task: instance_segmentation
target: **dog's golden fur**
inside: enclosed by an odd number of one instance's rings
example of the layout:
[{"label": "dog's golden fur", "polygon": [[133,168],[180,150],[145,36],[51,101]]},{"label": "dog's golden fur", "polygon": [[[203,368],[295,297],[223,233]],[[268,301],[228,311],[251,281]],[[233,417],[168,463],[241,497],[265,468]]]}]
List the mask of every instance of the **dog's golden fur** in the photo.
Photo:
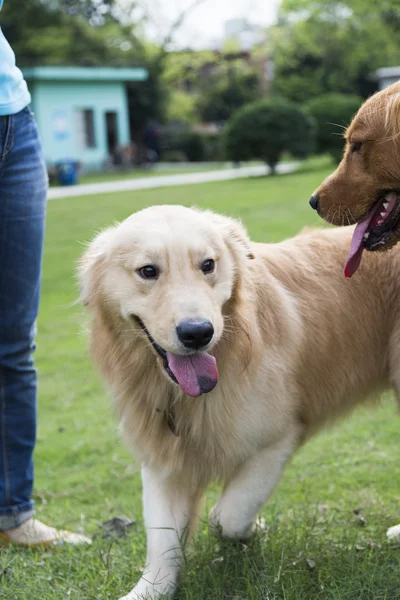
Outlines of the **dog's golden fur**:
[{"label": "dog's golden fur", "polygon": [[[90,353],[112,391],[125,438],[164,487],[187,491],[198,500],[204,487],[213,479],[224,482],[226,496],[240,478],[251,477],[252,460],[282,446],[279,454],[280,468],[304,440],[330,421],[349,412],[358,403],[377,397],[382,390],[400,385],[400,251],[368,255],[353,282],[343,279],[341,271],[353,228],[308,232],[279,244],[251,244],[243,228],[233,220],[206,212],[178,207],[153,207],[130,217],[126,222],[100,235],[83,256],[80,268],[83,299],[91,311]],[[210,351],[216,356],[220,381],[211,393],[195,398],[186,397],[164,372],[161,362],[141,330],[129,317],[133,313],[140,317],[160,346],[170,347],[169,333],[159,325],[160,318],[172,328],[183,306],[201,311],[202,286],[208,286],[204,293],[212,297],[223,284],[225,297],[218,297],[207,316],[223,323]],[[141,265],[135,261],[135,252],[152,252],[153,245],[179,266],[175,274],[168,272],[154,284],[160,291],[144,289],[129,265]],[[206,252],[216,252],[222,264],[211,283],[197,277],[193,261],[187,259],[198,247],[207,230]],[[224,511],[233,511],[234,502],[229,501],[229,510],[223,507],[212,516],[228,537],[243,536],[251,524],[246,518],[226,517]],[[167,592],[142,583],[125,598],[138,598],[146,592],[152,598]],[[171,431],[167,416],[172,409],[178,436]],[[269,493],[268,481],[255,508],[259,509]],[[155,321],[153,311],[160,302],[164,304]],[[153,555],[149,549],[148,562],[156,560]],[[170,575],[171,590],[177,577]],[[181,297],[191,300],[181,305]],[[236,509],[243,510],[243,499]],[[272,466],[265,463],[266,474]]]},{"label": "dog's golden fur", "polygon": [[[343,158],[336,171],[329,176],[314,193],[319,199],[319,214],[330,223],[337,225],[347,225],[361,220],[368,214],[381,192],[387,190],[400,190],[400,82],[397,82],[369,98],[361,107],[353,119],[345,134],[346,144]],[[400,240],[400,223],[399,221],[382,249],[389,249]]]}]

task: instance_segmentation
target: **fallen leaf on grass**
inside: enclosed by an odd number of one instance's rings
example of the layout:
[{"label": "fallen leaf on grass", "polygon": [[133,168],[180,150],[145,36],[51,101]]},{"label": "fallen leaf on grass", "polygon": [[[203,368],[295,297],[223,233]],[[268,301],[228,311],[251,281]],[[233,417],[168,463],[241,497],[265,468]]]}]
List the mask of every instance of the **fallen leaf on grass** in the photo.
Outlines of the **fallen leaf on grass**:
[{"label": "fallen leaf on grass", "polygon": [[134,525],[135,525],[135,521],[123,516],[115,517],[102,523],[101,527],[102,531],[101,537],[106,538],[121,538],[126,537],[129,529]]},{"label": "fallen leaf on grass", "polygon": [[356,518],[356,523],[360,526],[364,527],[367,525],[367,521],[365,517],[361,514],[361,510],[359,509],[354,509],[353,512]]}]

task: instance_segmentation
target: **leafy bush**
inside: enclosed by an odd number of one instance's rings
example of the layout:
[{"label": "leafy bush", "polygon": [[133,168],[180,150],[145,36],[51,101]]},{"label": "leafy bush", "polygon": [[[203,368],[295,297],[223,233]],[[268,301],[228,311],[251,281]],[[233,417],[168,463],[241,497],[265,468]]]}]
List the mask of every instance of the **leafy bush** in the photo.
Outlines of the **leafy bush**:
[{"label": "leafy bush", "polygon": [[190,131],[190,128],[180,122],[179,124],[170,124],[161,128],[160,141],[161,160],[167,160],[166,155],[176,151],[186,156],[185,160],[188,160],[192,162],[199,162],[205,160],[206,151],[202,136],[195,132]]},{"label": "leafy bush", "polygon": [[248,104],[237,112],[228,123],[224,133],[226,154],[228,158],[236,162],[253,159],[260,159],[266,162],[273,172],[283,153],[288,151],[295,157],[304,158],[314,150],[315,126],[312,118],[295,105],[283,99],[277,98],[270,98]]},{"label": "leafy bush", "polygon": [[187,126],[182,124],[173,124],[171,123],[160,128],[159,142],[160,148],[161,160],[166,160],[165,155],[171,151],[175,151],[184,152],[184,143],[189,130]]},{"label": "leafy bush", "polygon": [[167,160],[166,155],[173,151],[177,151],[184,154],[187,160],[192,162],[213,161],[218,161],[222,159],[221,144],[220,134],[191,131],[190,127],[181,123],[171,124],[161,127],[159,140],[160,144],[161,160]]},{"label": "leafy bush", "polygon": [[202,136],[205,144],[206,156],[206,160],[216,162],[223,160],[223,153],[221,139],[221,135],[218,133],[207,133]]},{"label": "leafy bush", "polygon": [[192,162],[200,162],[206,160],[206,148],[204,138],[204,136],[198,133],[194,132],[190,132],[186,134],[183,140],[183,149],[186,154],[189,161]]},{"label": "leafy bush", "polygon": [[355,95],[349,95],[334,93],[322,95],[311,100],[305,106],[306,111],[313,117],[317,124],[317,146],[318,152],[323,153],[328,152],[338,163],[343,153],[343,128],[347,127],[351,121],[353,116],[359,108],[363,100],[359,97]]},{"label": "leafy bush", "polygon": [[190,161],[194,162],[207,161],[217,162],[222,160],[221,137],[220,133],[214,133],[204,132],[200,133],[196,132],[190,132],[187,136],[183,147]]},{"label": "leafy bush", "polygon": [[167,162],[176,163],[187,162],[187,157],[185,153],[183,151],[179,150],[167,150],[162,154],[163,161]]}]

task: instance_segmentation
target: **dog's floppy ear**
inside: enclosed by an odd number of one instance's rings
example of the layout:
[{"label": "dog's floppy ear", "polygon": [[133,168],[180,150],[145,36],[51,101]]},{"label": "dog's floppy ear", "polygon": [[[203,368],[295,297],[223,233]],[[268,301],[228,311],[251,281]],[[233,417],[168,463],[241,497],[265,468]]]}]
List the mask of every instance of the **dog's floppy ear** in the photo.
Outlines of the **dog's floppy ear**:
[{"label": "dog's floppy ear", "polygon": [[386,109],[386,125],[388,134],[392,137],[396,137],[397,138],[400,134],[400,84],[393,93],[389,95],[387,104]]},{"label": "dog's floppy ear", "polygon": [[231,250],[240,250],[243,255],[248,259],[251,260],[255,258],[251,245],[251,242],[245,229],[239,220],[238,220],[208,211],[206,211],[212,221],[219,227],[226,243]]},{"label": "dog's floppy ear", "polygon": [[115,227],[111,227],[98,234],[88,246],[78,263],[78,279],[81,291],[80,298],[82,303],[86,306],[92,306],[95,293],[97,289],[103,271],[102,267],[109,253],[115,230]]}]

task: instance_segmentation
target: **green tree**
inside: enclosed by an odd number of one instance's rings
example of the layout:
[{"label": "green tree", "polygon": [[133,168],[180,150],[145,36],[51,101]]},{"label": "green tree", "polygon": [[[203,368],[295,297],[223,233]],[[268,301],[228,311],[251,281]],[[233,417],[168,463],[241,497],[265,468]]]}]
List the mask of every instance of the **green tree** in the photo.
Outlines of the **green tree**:
[{"label": "green tree", "polygon": [[239,110],[229,122],[224,132],[224,140],[227,157],[235,162],[253,159],[260,159],[266,162],[273,172],[283,153],[288,152],[302,159],[314,150],[315,124],[312,118],[295,105],[283,99],[273,98],[252,103]]},{"label": "green tree", "polygon": [[178,89],[169,90],[168,102],[166,108],[166,118],[167,122],[175,122],[193,123],[197,121],[197,108],[196,103],[197,99],[194,95],[186,93]]},{"label": "green tree", "polygon": [[165,58],[162,79],[165,88],[168,92],[166,103],[166,115],[168,121],[179,121],[189,123],[195,123],[201,120],[199,105],[200,89],[202,89],[204,82],[208,77],[207,73],[214,70],[217,65],[217,57],[210,51],[198,51],[187,50],[179,51],[169,52]]},{"label": "green tree", "polygon": [[158,61],[152,54],[144,53],[142,56],[142,65],[148,70],[148,77],[146,81],[140,82],[127,82],[128,106],[132,138],[135,138],[147,124],[149,120],[164,122],[167,108],[168,92],[162,81],[163,63]]},{"label": "green tree", "polygon": [[41,3],[70,15],[84,18],[97,24],[104,22],[105,16],[111,14],[116,3],[115,0],[45,0]]},{"label": "green tree", "polygon": [[224,62],[216,67],[210,76],[204,79],[200,83],[198,104],[200,117],[203,121],[214,122],[225,122],[240,108],[246,104],[254,101],[260,97],[260,87],[258,74],[248,67],[243,68],[243,61],[236,61],[232,62]]},{"label": "green tree", "polygon": [[65,65],[88,66],[124,66],[137,64],[141,57],[138,49],[142,44],[135,34],[133,25],[127,26],[122,25],[112,11],[115,2],[106,0],[97,2],[73,0],[19,0],[18,3],[11,1],[5,2],[1,15],[1,22],[4,33],[15,52],[19,65],[24,66]]},{"label": "green tree", "polygon": [[1,16],[1,26],[8,40],[16,53],[18,64],[23,67],[38,66],[97,66],[132,67],[139,66],[147,68],[150,77],[144,82],[127,84],[129,113],[131,118],[131,133],[135,138],[140,129],[145,126],[149,119],[164,120],[168,93],[162,78],[167,55],[167,49],[175,32],[179,28],[189,11],[203,0],[196,0],[177,17],[163,41],[157,46],[146,41],[141,34],[140,24],[133,19],[132,12],[136,4],[135,0],[126,0],[122,3],[117,0],[17,0],[6,0]]},{"label": "green tree", "polygon": [[255,67],[251,61],[247,61],[237,49],[228,46],[225,52],[219,55],[209,51],[186,51],[169,53],[165,63],[165,70],[163,76],[166,87],[179,93],[172,92],[168,101],[168,114],[176,114],[176,107],[170,106],[177,95],[181,104],[185,109],[184,114],[190,117],[191,122],[201,121],[212,122],[226,122],[236,110],[245,104],[259,98],[261,94],[260,77],[260,70]]},{"label": "green tree", "polygon": [[314,97],[327,92],[336,92],[348,94],[356,94],[366,98],[377,88],[372,76],[376,68],[398,64],[400,56],[400,38],[394,34],[392,27],[384,17],[385,11],[368,10],[368,6],[374,5],[375,0],[367,0],[362,5],[355,0],[345,0],[341,2],[334,0],[283,0],[279,25],[270,31],[270,49],[274,57],[275,65],[275,77],[274,88],[276,92],[298,102],[305,102]]}]

